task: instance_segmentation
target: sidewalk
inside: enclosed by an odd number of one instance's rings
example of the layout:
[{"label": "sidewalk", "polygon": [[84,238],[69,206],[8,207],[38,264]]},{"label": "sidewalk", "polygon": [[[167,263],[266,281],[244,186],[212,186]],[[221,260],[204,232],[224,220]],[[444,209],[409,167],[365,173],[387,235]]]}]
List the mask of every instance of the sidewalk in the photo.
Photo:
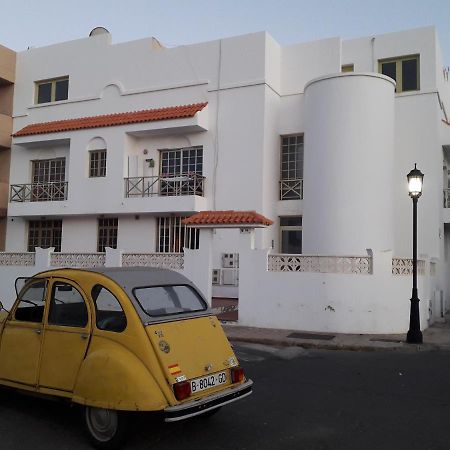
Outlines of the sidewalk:
[{"label": "sidewalk", "polygon": [[310,349],[345,350],[352,351],[417,351],[450,350],[450,316],[446,316],[446,322],[434,324],[423,332],[423,344],[406,344],[406,334],[382,335],[373,335],[305,332],[294,330],[266,329],[240,326],[233,323],[224,323],[223,326],[226,334],[231,342],[240,342],[257,343],[278,346],[297,346]]}]

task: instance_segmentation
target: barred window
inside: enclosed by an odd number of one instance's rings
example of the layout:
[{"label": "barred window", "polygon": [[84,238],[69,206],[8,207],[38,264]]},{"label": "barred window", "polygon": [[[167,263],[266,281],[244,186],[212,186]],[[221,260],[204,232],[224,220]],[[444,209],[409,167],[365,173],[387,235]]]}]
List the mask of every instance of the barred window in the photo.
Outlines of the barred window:
[{"label": "barred window", "polygon": [[290,136],[282,136],[281,141],[280,170],[280,200],[303,199],[303,169],[304,147],[304,139],[303,135],[294,135]]},{"label": "barred window", "polygon": [[89,177],[106,177],[106,149],[102,149],[100,150],[94,150],[89,152]]},{"label": "barred window", "polygon": [[199,230],[187,227],[181,223],[185,217],[158,217],[158,252],[168,253],[177,252],[183,252],[184,247],[191,249],[199,249]]},{"label": "barred window", "polygon": [[54,247],[56,252],[61,252],[62,223],[62,220],[38,220],[34,221],[29,221],[28,232],[28,252],[34,252],[36,247],[45,248]]},{"label": "barred window", "polygon": [[161,150],[161,166],[160,168],[161,176],[176,176],[192,174],[202,175],[203,169],[203,146],[197,146],[193,147],[165,150]]},{"label": "barred window", "polygon": [[105,252],[106,247],[117,248],[118,224],[118,218],[103,218],[98,220],[98,245],[97,252]]}]

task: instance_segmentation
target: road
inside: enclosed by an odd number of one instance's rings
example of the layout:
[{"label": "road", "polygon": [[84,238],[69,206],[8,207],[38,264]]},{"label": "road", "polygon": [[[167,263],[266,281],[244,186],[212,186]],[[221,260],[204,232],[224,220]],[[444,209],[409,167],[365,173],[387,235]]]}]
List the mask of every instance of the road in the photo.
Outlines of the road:
[{"label": "road", "polygon": [[[224,408],[215,416],[172,424],[163,424],[153,421],[146,415],[136,416],[135,430],[124,449],[182,450],[250,450],[307,449],[377,450],[384,449],[433,450],[450,449],[450,353],[436,352],[403,353],[397,352],[351,352],[309,351],[294,347],[277,349],[272,346],[235,345],[236,352],[248,374],[255,382],[254,393],[251,397]],[[18,449],[48,450],[53,449],[90,449],[82,429],[81,414],[79,408],[0,390],[0,446],[1,450]]]}]

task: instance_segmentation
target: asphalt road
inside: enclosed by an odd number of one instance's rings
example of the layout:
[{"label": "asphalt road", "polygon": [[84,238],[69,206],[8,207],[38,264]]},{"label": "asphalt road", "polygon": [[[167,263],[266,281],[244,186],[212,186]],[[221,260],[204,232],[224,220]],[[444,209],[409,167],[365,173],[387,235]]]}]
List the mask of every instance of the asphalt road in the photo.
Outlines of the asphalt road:
[{"label": "asphalt road", "polygon": [[[450,353],[442,352],[410,353],[388,352],[350,352],[308,351],[297,348],[277,348],[250,344],[234,346],[249,376],[255,381],[254,394],[250,397],[227,407],[211,418],[199,418],[174,424],[159,423],[144,415],[135,416],[135,431],[123,449],[182,450],[217,449],[249,450],[308,449],[376,450],[385,449],[450,450]],[[79,408],[0,390],[0,449],[46,449],[90,449],[82,428],[81,414]]]}]

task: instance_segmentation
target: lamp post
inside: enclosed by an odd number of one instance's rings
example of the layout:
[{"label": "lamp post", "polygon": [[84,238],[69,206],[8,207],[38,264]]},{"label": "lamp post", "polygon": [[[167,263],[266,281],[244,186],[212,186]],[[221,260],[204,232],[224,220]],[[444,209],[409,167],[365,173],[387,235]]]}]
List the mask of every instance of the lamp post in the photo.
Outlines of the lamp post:
[{"label": "lamp post", "polygon": [[417,286],[417,207],[418,199],[422,193],[423,179],[424,175],[416,166],[407,175],[409,194],[413,202],[413,283],[410,310],[410,323],[407,335],[407,343],[423,343],[423,338],[420,328],[419,300]]}]

